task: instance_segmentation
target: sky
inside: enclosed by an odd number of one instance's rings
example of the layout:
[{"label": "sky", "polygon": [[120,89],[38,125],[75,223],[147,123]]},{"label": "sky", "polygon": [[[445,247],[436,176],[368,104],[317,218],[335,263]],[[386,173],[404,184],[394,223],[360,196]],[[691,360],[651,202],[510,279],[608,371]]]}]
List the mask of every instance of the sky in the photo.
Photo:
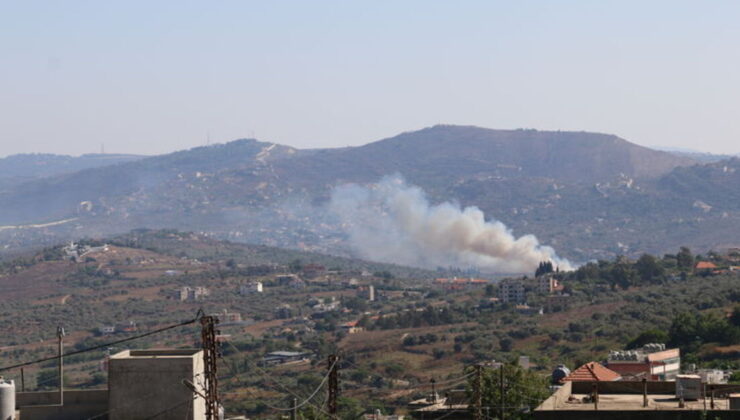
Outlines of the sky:
[{"label": "sky", "polygon": [[687,148],[716,153],[740,153],[740,1],[624,1],[233,1],[0,1],[0,156],[39,152],[77,154],[98,152],[156,154],[240,138],[255,138],[304,148],[358,145],[437,124],[460,124],[496,128],[525,128],[606,132],[646,146]]}]

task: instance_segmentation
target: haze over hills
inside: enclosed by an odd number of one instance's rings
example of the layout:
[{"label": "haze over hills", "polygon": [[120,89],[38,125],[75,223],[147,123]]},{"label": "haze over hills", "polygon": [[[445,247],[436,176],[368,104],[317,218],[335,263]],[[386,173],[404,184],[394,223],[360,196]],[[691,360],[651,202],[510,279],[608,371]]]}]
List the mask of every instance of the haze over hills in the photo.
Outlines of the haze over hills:
[{"label": "haze over hills", "polygon": [[125,154],[87,154],[79,156],[73,156],[49,154],[19,154],[0,158],[0,189],[31,180],[74,172],[85,169],[139,160],[145,156]]},{"label": "haze over hills", "polygon": [[[487,216],[504,222],[518,236],[532,232],[542,243],[554,246],[560,255],[576,261],[644,252],[664,252],[685,244],[700,249],[736,244],[740,222],[740,202],[738,195],[740,161],[734,159],[701,165],[692,159],[635,145],[612,135],[581,132],[548,132],[532,130],[492,130],[474,127],[436,126],[357,147],[305,150],[251,140],[240,140],[223,145],[204,147],[17,184],[1,193],[0,234],[8,250],[75,237],[116,233],[142,227],[201,231],[228,239],[348,255],[346,230],[325,206],[336,186],[347,183],[374,184],[386,175],[401,174],[409,183],[424,188],[431,203],[453,200],[464,206],[478,206]],[[6,227],[65,220],[62,224],[40,228]]]}]

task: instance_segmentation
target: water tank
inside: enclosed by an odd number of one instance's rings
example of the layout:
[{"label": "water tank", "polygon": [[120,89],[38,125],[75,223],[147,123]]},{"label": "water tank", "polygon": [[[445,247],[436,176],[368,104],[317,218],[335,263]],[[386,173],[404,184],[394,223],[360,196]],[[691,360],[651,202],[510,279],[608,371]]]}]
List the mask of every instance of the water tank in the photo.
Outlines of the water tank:
[{"label": "water tank", "polygon": [[15,420],[15,386],[13,381],[7,381],[1,378],[0,379],[0,420]]},{"label": "water tank", "polygon": [[559,365],[553,370],[552,375],[552,383],[555,384],[559,384],[561,380],[570,374],[570,370],[566,367],[563,365]]},{"label": "water tank", "polygon": [[682,398],[685,400],[699,400],[701,393],[701,386],[702,384],[700,376],[696,375],[677,375],[676,380],[676,398],[678,399]]}]

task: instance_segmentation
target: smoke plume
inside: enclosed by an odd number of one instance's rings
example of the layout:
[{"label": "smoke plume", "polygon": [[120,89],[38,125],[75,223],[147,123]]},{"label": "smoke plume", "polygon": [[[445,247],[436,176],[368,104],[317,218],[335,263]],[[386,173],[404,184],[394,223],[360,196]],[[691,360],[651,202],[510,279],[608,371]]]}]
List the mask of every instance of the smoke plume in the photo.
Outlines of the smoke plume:
[{"label": "smoke plume", "polygon": [[329,207],[340,219],[354,251],[364,258],[377,261],[432,268],[441,266],[476,267],[482,270],[503,273],[522,273],[534,271],[541,261],[550,261],[562,270],[571,270],[571,265],[567,260],[559,258],[551,247],[541,245],[535,236],[527,235],[516,238],[504,224],[495,220],[486,221],[483,212],[476,207],[464,207],[448,202],[431,206],[421,188],[409,185],[399,176],[384,177],[380,182],[369,187],[350,184],[335,188]]}]

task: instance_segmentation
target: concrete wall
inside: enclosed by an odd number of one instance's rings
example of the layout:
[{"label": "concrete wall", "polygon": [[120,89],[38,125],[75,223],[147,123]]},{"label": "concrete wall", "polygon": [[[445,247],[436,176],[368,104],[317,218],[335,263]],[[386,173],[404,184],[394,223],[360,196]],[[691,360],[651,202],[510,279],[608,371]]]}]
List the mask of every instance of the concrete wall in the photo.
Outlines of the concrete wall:
[{"label": "concrete wall", "polygon": [[536,410],[551,410],[555,409],[560,401],[565,401],[572,394],[572,390],[573,382],[568,381],[562,386],[547,399],[542,403],[538,406]]},{"label": "concrete wall", "polygon": [[588,410],[559,410],[555,411],[534,411],[534,420],[591,420],[595,419],[604,420],[704,420],[708,419],[715,420],[737,420],[740,415],[739,411],[721,410],[709,410],[705,412],[698,410],[683,411],[675,410],[641,410],[637,411],[603,410],[594,411]]},{"label": "concrete wall", "polygon": [[[640,381],[614,381],[612,382],[598,382],[598,392],[605,394],[643,394],[643,383]],[[648,394],[675,394],[675,382],[657,381],[646,381]],[[573,382],[572,394],[590,394],[592,391],[593,382]]]},{"label": "concrete wall", "polygon": [[201,351],[193,350],[180,351],[171,350],[158,353],[154,351],[126,351],[113,356],[109,360],[109,419],[114,420],[132,420],[149,418],[156,416],[157,420],[174,419],[180,420],[184,419],[197,420],[204,419],[205,405],[203,398],[193,396],[193,392],[183,384],[183,380],[187,380],[197,385],[203,382],[203,360]]},{"label": "concrete wall", "polygon": [[59,407],[59,393],[55,391],[45,392],[21,392],[16,394],[16,405],[20,412],[20,418],[24,420],[73,420],[84,419],[100,415],[100,419],[108,418],[105,414],[108,410],[108,390],[76,390],[64,392],[64,405]]},{"label": "concrete wall", "polygon": [[[598,392],[602,394],[642,394],[643,390],[643,385],[641,381],[616,381],[612,382],[598,382]],[[647,381],[647,388],[648,394],[675,394],[675,382],[671,381]],[[707,384],[706,389],[708,396],[713,387],[716,397],[723,397],[732,392],[737,392],[739,385],[725,384],[715,384],[711,385]],[[572,394],[590,394],[592,389],[593,382],[573,382],[572,389]]]}]

